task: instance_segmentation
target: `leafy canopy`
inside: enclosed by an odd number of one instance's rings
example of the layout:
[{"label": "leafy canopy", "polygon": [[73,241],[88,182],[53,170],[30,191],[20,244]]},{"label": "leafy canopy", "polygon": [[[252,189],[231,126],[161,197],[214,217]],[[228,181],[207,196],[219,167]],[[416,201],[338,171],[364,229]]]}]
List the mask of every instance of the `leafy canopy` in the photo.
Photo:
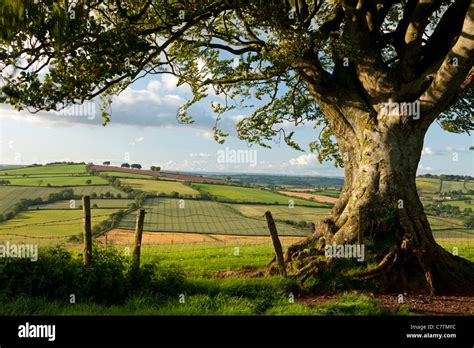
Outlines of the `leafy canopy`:
[{"label": "leafy canopy", "polygon": [[[215,139],[222,142],[226,134],[217,127],[223,115],[236,109],[248,108],[250,115],[237,124],[239,138],[267,147],[270,140],[279,137],[295,149],[301,149],[286,130],[285,123],[297,125],[310,121],[323,128],[318,140],[310,144],[310,149],[318,151],[320,159],[334,159],[341,164],[337,146],[334,141],[335,125],[324,105],[344,103],[332,93],[356,90],[371,109],[377,111],[381,99],[404,88],[411,92],[403,96],[410,101],[419,98],[459,38],[471,1],[415,1],[217,0],[4,0],[0,5],[0,101],[35,112],[60,108],[100,96],[105,124],[109,119],[110,95],[119,93],[136,80],[149,75],[172,74],[178,77],[179,84],[189,84],[194,97],[178,109],[178,119],[185,123],[194,122],[188,110],[190,106],[215,94],[219,96],[211,104],[217,118]],[[462,60],[464,76],[442,103],[437,103],[437,119],[444,129],[453,132],[468,132],[474,128],[472,116],[472,56]],[[390,81],[393,88],[385,94],[383,78],[374,87],[367,84],[360,70],[366,66]],[[253,105],[257,98],[259,106]]]}]

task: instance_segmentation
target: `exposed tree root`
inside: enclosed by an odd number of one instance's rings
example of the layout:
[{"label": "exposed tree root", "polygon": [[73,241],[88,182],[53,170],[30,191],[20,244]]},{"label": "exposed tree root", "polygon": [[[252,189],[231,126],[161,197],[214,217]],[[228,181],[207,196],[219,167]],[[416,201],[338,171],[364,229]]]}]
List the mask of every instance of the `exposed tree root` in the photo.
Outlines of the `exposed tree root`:
[{"label": "exposed tree root", "polygon": [[[474,287],[474,263],[452,255],[436,244],[415,248],[411,246],[412,241],[404,240],[391,247],[385,255],[380,255],[374,250],[366,251],[366,263],[371,263],[378,259],[379,261],[375,268],[352,275],[351,279],[367,285],[367,281],[377,281],[381,288],[389,292],[402,289],[406,292],[427,292],[432,295],[439,294],[462,294]],[[334,266],[340,263],[340,259],[326,257],[324,252],[326,239],[332,236],[325,236],[319,233],[290,246],[285,253],[286,270],[289,276],[299,279],[303,285],[309,278],[321,276],[326,272],[332,270]],[[265,268],[264,275],[277,274],[278,269],[275,258]]]}]

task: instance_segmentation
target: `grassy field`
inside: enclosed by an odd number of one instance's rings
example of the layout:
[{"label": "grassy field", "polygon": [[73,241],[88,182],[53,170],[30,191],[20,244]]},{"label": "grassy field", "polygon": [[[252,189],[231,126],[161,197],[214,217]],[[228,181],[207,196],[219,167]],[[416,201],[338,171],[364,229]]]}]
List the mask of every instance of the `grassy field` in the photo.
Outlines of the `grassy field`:
[{"label": "grassy field", "polygon": [[292,198],[269,191],[266,191],[253,188],[235,186],[223,185],[201,184],[193,184],[192,186],[200,189],[216,197],[221,200],[228,201],[242,202],[243,203],[247,202],[269,204],[277,204],[288,205],[290,200],[293,200],[295,206],[301,205],[306,206],[327,207],[328,205],[312,201],[294,198]]},{"label": "grassy field", "polygon": [[258,205],[232,204],[228,204],[229,207],[236,209],[245,216],[250,217],[262,217],[264,213],[268,210],[272,211],[272,215],[275,220],[290,220],[295,222],[304,221],[315,222],[319,220],[330,212],[330,208],[319,208],[295,206],[294,208],[290,208],[287,206],[276,206]]},{"label": "grassy field", "polygon": [[458,200],[454,201],[450,200],[451,201],[445,201],[441,203],[444,205],[456,206],[459,207],[461,211],[467,208],[472,208],[470,209],[474,210],[474,200]]},{"label": "grassy field", "polygon": [[[184,208],[180,208],[180,200],[164,198],[147,199],[145,206],[147,213],[145,220],[144,231],[173,232],[189,232],[213,234],[256,235],[269,235],[267,224],[263,217],[257,218],[250,218],[242,216],[238,211],[224,204],[216,202],[188,200],[184,201]],[[294,227],[290,225],[277,223],[277,228],[280,235],[295,236],[307,236],[308,232]],[[132,213],[124,217],[118,228],[123,229],[133,229],[135,225],[136,214]]]},{"label": "grassy field", "polygon": [[122,183],[130,186],[134,189],[146,192],[157,194],[162,193],[166,194],[170,194],[173,192],[177,192],[182,195],[186,194],[195,196],[199,193],[190,187],[186,186],[181,182],[169,181],[155,180],[133,179],[119,179]]},{"label": "grassy field", "polygon": [[37,187],[27,186],[23,187],[15,186],[0,186],[0,214],[4,214],[12,210],[15,204],[22,199],[33,199],[41,197],[43,199],[47,199],[51,193],[58,192],[65,189],[72,189],[76,195],[89,195],[93,193],[102,194],[109,192],[115,195],[120,194],[126,198],[126,194],[110,186],[94,186],[90,186],[62,187],[61,188],[47,187]]},{"label": "grassy field", "polygon": [[[108,181],[103,178],[95,176],[48,176],[46,177],[22,178],[16,178],[8,179],[11,185],[24,186],[47,186],[48,184],[51,186],[67,186],[90,185],[107,185]],[[86,183],[89,179],[92,183]]]},{"label": "grassy field", "polygon": [[130,173],[122,172],[106,171],[102,172],[103,171],[99,172],[100,175],[111,176],[122,178],[130,178],[145,179],[152,178],[152,176],[146,174]]},{"label": "grassy field", "polygon": [[[463,181],[452,181],[444,180],[441,188],[441,192],[461,191],[465,192],[468,190],[474,190],[474,182],[470,181],[465,184]],[[440,179],[436,178],[417,178],[416,182],[417,184],[417,188],[423,192],[430,193],[434,193],[439,191],[440,185]]]},{"label": "grassy field", "polygon": [[0,171],[0,176],[6,173],[9,175],[24,175],[22,174],[31,175],[40,175],[63,174],[86,173],[85,165],[50,165],[46,166],[41,166],[29,167],[14,169],[6,169]]},{"label": "grassy field", "polygon": [[[130,204],[136,201],[132,199],[91,199],[91,209],[96,209],[94,206],[97,205],[97,209],[109,208],[127,208],[129,204]],[[71,201],[67,200],[50,203],[30,207],[30,210],[64,210],[75,209],[71,207]],[[82,204],[82,200],[75,200],[73,205],[77,210]]]},{"label": "grassy field", "polygon": [[311,193],[315,194],[324,195],[322,196],[327,196],[335,198],[338,198],[340,194],[340,191],[338,190],[331,190],[325,189],[327,190],[316,190],[311,192]]},{"label": "grassy field", "polygon": [[[83,213],[79,210],[48,210],[46,211],[32,211],[22,212],[17,215],[13,219],[0,224],[0,241],[16,241],[23,243],[55,244],[65,242],[69,236],[82,234],[82,221]],[[104,220],[111,214],[117,211],[117,209],[100,209],[92,213],[92,225]]]}]

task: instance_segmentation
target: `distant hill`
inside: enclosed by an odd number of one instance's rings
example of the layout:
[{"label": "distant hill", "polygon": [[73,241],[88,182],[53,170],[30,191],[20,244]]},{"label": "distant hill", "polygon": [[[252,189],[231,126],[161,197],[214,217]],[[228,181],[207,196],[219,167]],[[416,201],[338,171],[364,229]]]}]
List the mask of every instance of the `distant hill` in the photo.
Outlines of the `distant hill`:
[{"label": "distant hill", "polygon": [[0,163],[0,170],[11,169],[13,169],[25,167],[25,165],[1,165]]},{"label": "distant hill", "polygon": [[218,178],[224,178],[229,177],[234,181],[238,181],[245,184],[258,183],[276,185],[288,185],[310,187],[308,186],[317,187],[325,186],[330,187],[341,187],[345,179],[337,177],[310,176],[280,175],[258,174],[215,174],[211,175],[207,175]]}]

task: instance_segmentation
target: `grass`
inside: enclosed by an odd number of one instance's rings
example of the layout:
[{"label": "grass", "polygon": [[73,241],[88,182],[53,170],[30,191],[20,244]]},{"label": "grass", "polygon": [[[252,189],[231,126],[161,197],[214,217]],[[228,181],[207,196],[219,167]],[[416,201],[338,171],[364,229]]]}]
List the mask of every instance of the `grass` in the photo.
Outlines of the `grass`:
[{"label": "grass", "polygon": [[[190,232],[210,234],[239,235],[269,235],[267,224],[263,217],[255,218],[250,218],[243,216],[236,210],[225,204],[210,201],[190,200],[184,201],[184,206],[180,207],[180,200],[176,199],[162,198],[146,199],[145,209],[148,213],[145,220],[144,231],[173,232]],[[277,223],[277,228],[280,235],[295,236],[307,236],[308,232],[287,224]],[[133,229],[135,225],[136,213],[130,213],[124,217],[118,228],[127,229]]]},{"label": "grass", "polygon": [[85,165],[46,165],[48,166],[43,166],[27,167],[15,169],[6,169],[0,171],[0,176],[5,174],[10,175],[24,175],[22,174],[31,175],[40,175],[61,174],[86,173]]},{"label": "grass", "polygon": [[[97,209],[93,207],[96,205],[98,209],[109,208],[127,208],[130,204],[136,201],[132,199],[91,199],[91,209]],[[74,200],[74,204],[69,200],[65,200],[36,206],[31,206],[29,210],[58,210],[65,209],[63,210],[78,209],[82,204],[82,200]]]},{"label": "grass", "polygon": [[[13,241],[46,245],[61,243],[66,241],[67,237],[82,234],[82,220],[83,214],[81,210],[67,210],[30,211],[22,212],[16,215],[13,219],[0,223],[0,241]],[[101,209],[92,213],[92,225],[107,219],[109,215],[117,211],[116,209]]]},{"label": "grass", "polygon": [[474,200],[458,200],[454,201],[445,201],[440,204],[446,205],[455,206],[459,207],[461,211],[465,209],[470,208],[474,211]]},{"label": "grass", "polygon": [[326,207],[327,205],[313,201],[289,197],[269,191],[266,191],[253,188],[235,186],[206,184],[194,184],[191,186],[199,188],[215,197],[219,200],[228,201],[256,203],[289,205],[290,201],[293,201],[295,206],[301,205],[304,206]]},{"label": "grass", "polygon": [[73,189],[75,195],[90,195],[93,193],[100,195],[109,192],[115,195],[120,194],[126,196],[124,193],[110,186],[95,186],[91,185],[91,186],[61,187],[62,188],[48,187],[41,187],[27,186],[23,187],[15,186],[0,186],[0,214],[4,214],[12,210],[15,204],[21,201],[21,199],[33,199],[41,197],[43,199],[47,199],[51,193],[58,192],[65,189]]},{"label": "grass", "polygon": [[151,178],[153,177],[147,174],[131,173],[122,172],[110,171],[105,171],[103,172],[99,172],[100,175],[112,176],[122,178],[129,178],[146,179]]},{"label": "grass", "polygon": [[133,179],[119,179],[122,183],[130,186],[134,189],[149,193],[160,194],[158,193],[170,194],[174,192],[184,195],[186,194],[195,196],[198,192],[190,187],[186,186],[181,182],[169,181],[155,180]]},{"label": "grass", "polygon": [[322,195],[324,196],[327,196],[335,198],[338,198],[340,194],[340,190],[331,190],[325,189],[327,190],[317,190],[310,193]]},{"label": "grass", "polygon": [[274,206],[270,207],[266,205],[257,205],[233,204],[229,204],[230,207],[235,209],[247,217],[261,217],[266,211],[270,210],[274,219],[277,220],[290,220],[295,222],[304,221],[315,222],[319,220],[330,212],[330,208],[324,208],[295,206],[294,208],[290,208],[287,206]]},{"label": "grass", "polygon": [[429,192],[431,193],[438,192],[440,183],[440,179],[430,178],[417,178],[416,180],[416,184],[417,188],[425,192]]},{"label": "grass", "polygon": [[[444,180],[441,188],[441,192],[461,191],[465,192],[468,190],[474,190],[474,182],[470,181],[465,184],[464,181],[452,181]],[[440,179],[436,178],[417,178],[416,181],[417,188],[423,191],[423,192],[432,193],[438,192],[440,187]]]},{"label": "grass", "polygon": [[[48,184],[52,186],[66,186],[89,185],[107,185],[108,181],[103,178],[95,176],[50,176],[48,177],[20,178],[12,179],[8,179],[11,185],[24,186],[47,186]],[[89,179],[92,183],[86,183]]]}]

